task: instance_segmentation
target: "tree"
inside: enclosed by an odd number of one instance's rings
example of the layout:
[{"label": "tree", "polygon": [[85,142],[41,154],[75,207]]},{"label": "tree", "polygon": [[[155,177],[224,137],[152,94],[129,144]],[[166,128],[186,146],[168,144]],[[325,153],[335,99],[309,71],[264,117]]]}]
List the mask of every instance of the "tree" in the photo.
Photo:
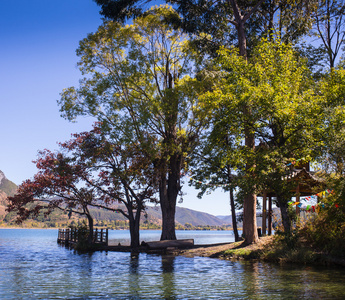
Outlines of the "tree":
[{"label": "tree", "polygon": [[[147,201],[156,203],[155,195],[157,190],[157,178],[153,164],[141,151],[139,147],[135,143],[129,144],[123,141],[123,137],[118,135],[114,136],[101,130],[101,124],[97,124],[92,131],[78,134],[75,134],[73,139],[61,145],[74,157],[75,164],[84,166],[93,173],[99,173],[92,178],[83,178],[90,187],[94,188],[98,199],[97,204],[91,202],[91,205],[115,211],[121,214],[129,220],[131,243],[132,248],[138,247],[140,243],[139,233],[140,219],[141,215],[145,210]],[[126,209],[116,207],[115,203],[123,203]]]},{"label": "tree", "polygon": [[86,185],[80,186],[83,182],[82,178],[88,178],[91,174],[85,169],[72,163],[71,159],[60,153],[54,153],[48,150],[40,151],[40,156],[36,162],[36,165],[39,171],[32,180],[26,180],[19,186],[15,195],[9,198],[8,212],[12,211],[17,212],[17,222],[21,222],[31,217],[37,217],[41,211],[45,211],[45,215],[49,214],[55,209],[59,209],[69,213],[69,217],[73,213],[86,216],[88,220],[89,230],[88,242],[91,244],[93,239],[93,219],[88,207],[96,201],[95,188]]},{"label": "tree", "polygon": [[321,43],[321,47],[326,55],[326,60],[330,69],[335,67],[336,60],[341,50],[344,45],[345,39],[345,27],[344,23],[345,3],[343,0],[318,0],[318,8],[313,15],[315,24],[314,32],[314,36],[316,36]]},{"label": "tree", "polygon": [[237,152],[233,149],[235,137],[230,135],[223,126],[227,125],[224,124],[220,127],[210,122],[210,129],[206,131],[192,158],[190,161],[190,168],[192,175],[191,184],[199,190],[198,197],[201,198],[204,194],[214,190],[220,187],[225,191],[229,192],[229,196],[233,230],[236,242],[240,240],[237,226],[236,209],[234,191],[237,186],[236,182],[235,165],[235,158],[231,156]]},{"label": "tree", "polygon": [[[254,47],[256,41],[260,40],[261,35],[271,34],[275,32],[280,37],[284,31],[287,40],[295,40],[309,28],[309,23],[312,6],[309,5],[310,1],[293,1],[288,3],[284,1],[239,1],[235,0],[221,1],[190,0],[190,1],[171,0],[166,2],[176,4],[178,12],[182,15],[182,21],[175,18],[165,18],[165,20],[181,27],[187,32],[197,35],[202,44],[207,45],[210,54],[214,56],[214,52],[224,41],[234,43],[238,47],[240,56],[247,58],[248,46],[248,37],[251,41],[251,46]],[[101,13],[109,18],[123,21],[127,18],[135,17],[143,13],[142,1],[96,0],[102,8]],[[255,186],[251,186],[252,193],[247,193],[244,202],[244,223],[243,230],[248,244],[258,241],[256,226],[256,203]],[[244,142],[249,153],[255,151],[255,139],[253,130],[254,124],[250,123],[252,108],[248,105],[243,105],[243,114],[248,116],[245,126]],[[246,169],[248,179],[253,177],[252,171],[255,165],[248,159]],[[227,28],[229,32],[226,39],[224,32]],[[274,20],[280,20],[276,25]],[[220,28],[219,32],[216,27]]]},{"label": "tree", "polygon": [[320,149],[319,164],[322,169],[330,173],[335,173],[341,176],[345,173],[345,162],[344,141],[345,133],[344,124],[345,112],[344,107],[345,85],[345,71],[343,67],[331,69],[320,81],[318,87],[321,96],[324,100],[323,113],[320,117],[323,121],[323,125],[318,133],[317,139],[324,141],[319,147]]},{"label": "tree", "polygon": [[197,141],[198,135],[205,122],[196,118],[197,95],[203,85],[194,78],[194,54],[189,47],[189,39],[179,30],[175,30],[172,26],[162,22],[163,18],[177,18],[178,16],[172,8],[161,6],[148,11],[144,17],[137,18],[132,25],[124,26],[115,22],[105,22],[96,32],[80,42],[80,46],[77,52],[81,58],[79,65],[82,73],[86,75],[78,89],[72,87],[63,91],[59,102],[64,118],[73,119],[79,115],[91,115],[103,123],[103,129],[109,131],[113,136],[121,135],[128,144],[138,144],[141,150],[152,162],[159,177],[159,196],[163,219],[161,239],[176,239],[175,230],[175,212],[177,196],[181,190],[181,171],[184,167],[185,157],[192,151]]},{"label": "tree", "polygon": [[[254,194],[268,187],[276,192],[278,205],[280,206],[285,230],[289,232],[290,226],[287,214],[287,204],[289,200],[288,186],[282,178],[286,175],[287,165],[293,160],[303,158],[309,160],[316,155],[313,151],[318,144],[313,137],[314,130],[322,125],[322,119],[320,115],[322,109],[321,100],[313,90],[314,86],[304,61],[298,58],[292,47],[279,41],[271,42],[263,40],[253,52],[251,57],[247,60],[237,54],[236,49],[229,50],[225,49],[221,50],[219,60],[221,68],[224,70],[223,79],[218,88],[212,92],[205,95],[204,108],[212,111],[213,123],[217,125],[219,137],[222,133],[218,128],[224,128],[223,132],[228,133],[229,131],[237,138],[236,147],[231,149],[234,160],[229,160],[230,164],[238,166],[238,184],[245,193]],[[253,136],[254,146],[249,148],[245,142],[248,128]],[[251,114],[245,114],[242,107],[251,107]],[[249,164],[252,168],[248,169]]]},{"label": "tree", "polygon": [[[20,222],[32,216],[36,217],[41,211],[45,211],[46,215],[50,214],[55,207],[65,211],[70,215],[74,213],[87,216],[89,229],[88,241],[91,245],[93,238],[93,227],[94,221],[88,207],[102,208],[120,213],[129,220],[131,240],[131,247],[136,248],[140,245],[139,233],[140,217],[144,210],[146,201],[156,202],[154,196],[156,189],[154,170],[150,161],[142,155],[135,145],[123,146],[118,138],[112,140],[101,132],[96,125],[91,132],[75,134],[73,139],[65,143],[61,143],[62,152],[54,153],[48,150],[42,151],[36,165],[39,171],[32,180],[27,180],[20,186],[16,195],[10,198],[9,211],[14,211],[18,213],[17,220]],[[115,203],[123,203],[126,209],[118,208]]]}]

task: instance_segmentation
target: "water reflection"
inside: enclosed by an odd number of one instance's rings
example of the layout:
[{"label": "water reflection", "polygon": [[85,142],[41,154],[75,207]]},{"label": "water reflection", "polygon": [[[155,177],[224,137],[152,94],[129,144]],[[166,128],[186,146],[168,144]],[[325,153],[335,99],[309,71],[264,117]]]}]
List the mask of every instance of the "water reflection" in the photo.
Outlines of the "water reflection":
[{"label": "water reflection", "polygon": [[132,275],[128,277],[128,280],[129,294],[133,296],[134,297],[139,299],[140,284],[139,283],[139,253],[137,252],[132,252],[130,256],[129,273]]},{"label": "water reflection", "polygon": [[244,262],[233,262],[199,257],[191,258],[169,255],[151,255],[143,253],[132,253],[100,252],[79,254],[56,245],[56,235],[44,232],[41,237],[35,240],[35,236],[41,231],[34,231],[35,235],[28,235],[32,231],[26,231],[22,240],[16,231],[17,238],[13,239],[11,234],[7,238],[0,229],[0,299],[162,299],[311,299],[345,299],[345,270],[334,268],[330,269],[299,266],[282,266],[257,262],[252,263]]},{"label": "water reflection", "polygon": [[161,259],[162,265],[161,270],[162,268],[163,285],[162,283],[163,295],[164,299],[177,299],[177,297],[175,291],[175,281],[174,277],[175,275],[175,271],[174,264],[176,257],[172,255],[162,255]]}]

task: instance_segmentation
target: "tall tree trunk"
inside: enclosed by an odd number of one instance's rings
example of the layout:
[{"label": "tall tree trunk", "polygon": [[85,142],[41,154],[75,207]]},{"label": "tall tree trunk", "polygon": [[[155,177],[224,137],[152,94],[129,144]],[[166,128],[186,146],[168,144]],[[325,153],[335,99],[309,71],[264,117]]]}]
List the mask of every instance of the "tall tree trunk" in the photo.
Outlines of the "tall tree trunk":
[{"label": "tall tree trunk", "polygon": [[230,191],[230,202],[232,218],[232,222],[233,230],[235,238],[235,242],[239,241],[239,237],[237,225],[236,213],[234,200],[233,189],[231,186]]},{"label": "tall tree trunk", "polygon": [[[257,243],[259,239],[257,229],[256,206],[256,196],[253,191],[249,191],[247,195],[246,195],[244,199],[243,210],[243,233],[245,240],[245,244]],[[245,144],[247,148],[251,151],[255,151],[255,136],[249,124],[245,124]],[[252,169],[255,164],[252,160],[252,157],[250,157],[246,165],[246,170],[247,180],[251,180],[254,175]],[[244,113],[249,116],[251,113],[250,109],[245,108]],[[254,190],[254,185],[252,189]]]},{"label": "tall tree trunk", "polygon": [[[230,205],[232,218],[232,222],[233,230],[235,238],[235,242],[239,241],[239,237],[237,225],[236,213],[233,188],[232,185],[230,188]],[[231,167],[230,165],[227,165],[228,181],[231,184],[232,184],[232,180]],[[226,143],[228,143],[228,139],[227,138]]]},{"label": "tall tree trunk", "polygon": [[251,193],[244,198],[243,211],[244,218],[243,219],[243,234],[245,239],[244,243],[248,245],[253,243],[257,243],[258,241],[257,223],[256,216],[256,195]]},{"label": "tall tree trunk", "polygon": [[281,215],[283,227],[284,227],[284,232],[289,233],[291,232],[291,221],[288,215],[288,201],[286,201],[286,199],[279,195],[277,195],[277,201],[280,208]]},{"label": "tall tree trunk", "polygon": [[[256,216],[256,195],[252,192],[246,196],[244,200],[243,225],[243,234],[245,238],[245,244],[257,243],[258,239]],[[243,15],[238,4],[236,0],[228,0],[233,10],[234,17],[234,21],[232,22],[236,27],[238,37],[239,55],[247,59],[247,42],[245,28],[245,24],[248,19],[253,13],[257,11],[258,7],[263,3],[263,0],[259,0],[255,6],[248,12]],[[255,137],[250,128],[248,124],[244,124],[245,140],[245,144],[250,150],[254,150],[255,146]],[[249,179],[252,174],[251,168],[253,167],[253,164],[249,162],[246,166],[246,173]],[[245,116],[250,117],[251,113],[250,107],[245,107],[243,112]]]},{"label": "tall tree trunk", "polygon": [[175,225],[176,199],[175,202],[175,206],[168,197],[161,199],[162,223],[162,227],[161,240],[176,240]]},{"label": "tall tree trunk", "polygon": [[88,244],[92,244],[93,242],[93,229],[94,225],[93,227],[94,222],[93,217],[88,213],[86,214],[88,221],[89,230],[88,239]]},{"label": "tall tree trunk", "polygon": [[133,209],[130,209],[130,211],[128,211],[129,216],[130,234],[131,241],[130,245],[132,249],[138,248],[140,245],[140,219],[141,209],[139,206],[136,212],[134,217]]},{"label": "tall tree trunk", "polygon": [[240,56],[247,57],[247,52],[246,37],[244,25],[241,21],[237,26],[238,37],[239,47],[239,54]]},{"label": "tall tree trunk", "polygon": [[173,154],[170,158],[169,164],[168,179],[166,179],[166,175],[162,176],[160,187],[160,200],[162,215],[162,227],[161,240],[176,240],[175,225],[175,220],[176,206],[177,198],[180,187],[180,182],[179,184],[180,176],[180,159],[178,154]]}]

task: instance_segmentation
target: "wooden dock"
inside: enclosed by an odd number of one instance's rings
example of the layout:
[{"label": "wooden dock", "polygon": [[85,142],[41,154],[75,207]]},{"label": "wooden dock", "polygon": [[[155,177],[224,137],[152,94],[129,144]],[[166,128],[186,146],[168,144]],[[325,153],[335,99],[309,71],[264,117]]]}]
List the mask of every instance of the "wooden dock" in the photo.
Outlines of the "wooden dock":
[{"label": "wooden dock", "polygon": [[[60,244],[65,244],[63,245],[71,246],[75,245],[78,241],[78,229],[74,228],[69,228],[65,229],[59,229],[58,234],[57,242]],[[92,243],[97,245],[108,246],[108,229],[97,229],[97,228],[93,230],[93,239]]]}]

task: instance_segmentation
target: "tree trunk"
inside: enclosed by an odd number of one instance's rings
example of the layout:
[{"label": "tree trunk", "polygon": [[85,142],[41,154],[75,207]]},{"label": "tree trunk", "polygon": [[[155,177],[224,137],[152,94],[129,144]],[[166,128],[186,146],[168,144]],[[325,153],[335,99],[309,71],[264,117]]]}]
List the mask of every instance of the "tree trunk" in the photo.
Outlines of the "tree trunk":
[{"label": "tree trunk", "polygon": [[[235,238],[235,242],[239,241],[239,237],[237,225],[236,212],[234,199],[233,188],[233,184],[232,186],[233,181],[232,174],[231,165],[227,165],[227,170],[228,182],[230,185],[230,206],[231,210],[232,222],[233,230]],[[229,138],[230,137],[226,136],[225,141],[227,147],[230,145]]]},{"label": "tree trunk", "polygon": [[[257,243],[259,239],[257,229],[256,206],[256,196],[253,191],[249,191],[247,195],[246,195],[244,199],[243,210],[243,233],[245,240],[245,244],[250,245],[248,244]],[[255,136],[249,124],[245,124],[245,144],[247,148],[251,151],[255,151]],[[247,180],[251,180],[254,175],[252,169],[255,165],[250,156],[246,164],[246,170]],[[244,114],[251,115],[251,110],[247,108],[244,109]]]},{"label": "tree trunk", "polygon": [[176,206],[177,192],[173,190],[172,185],[168,186],[165,177],[160,184],[160,203],[162,215],[162,227],[161,240],[176,240],[175,225],[175,218]]},{"label": "tree trunk", "polygon": [[245,30],[243,22],[241,22],[236,26],[237,28],[238,35],[239,47],[239,55],[245,57],[246,59],[247,55],[247,51],[246,46],[247,48],[246,41],[246,37]]},{"label": "tree trunk", "polygon": [[230,202],[232,218],[232,222],[233,230],[235,238],[235,242],[239,241],[239,237],[237,225],[236,213],[234,200],[233,189],[234,188],[230,188]]},{"label": "tree trunk", "polygon": [[86,214],[88,221],[89,229],[88,240],[88,244],[92,244],[93,242],[93,224],[94,222],[92,216],[90,214]]},{"label": "tree trunk", "polygon": [[141,210],[142,209],[138,208],[134,216],[133,210],[129,211],[129,215],[130,235],[131,240],[130,244],[130,247],[133,249],[138,248],[140,245],[140,218]]},{"label": "tree trunk", "polygon": [[243,216],[244,214],[243,223],[243,234],[245,239],[244,243],[248,245],[253,243],[257,243],[258,241],[257,223],[256,216],[256,195],[252,194],[250,194],[245,197],[243,207]]},{"label": "tree trunk", "polygon": [[162,177],[160,187],[160,199],[162,215],[162,227],[161,240],[176,240],[175,225],[175,218],[176,206],[177,198],[180,187],[180,182],[179,184],[180,176],[180,159],[178,154],[175,154],[170,157],[169,166],[168,177],[167,181],[165,173]]},{"label": "tree trunk", "polygon": [[288,215],[288,201],[285,200],[285,199],[278,195],[277,198],[278,206],[279,204],[281,214],[282,222],[284,228],[284,232],[289,233],[291,232],[291,221]]},{"label": "tree trunk", "polygon": [[[232,218],[232,222],[233,230],[235,238],[235,242],[239,241],[239,237],[237,225],[236,213],[234,197],[233,188],[234,187],[230,186],[230,205]],[[227,165],[227,167],[228,181],[231,186],[232,183],[231,165]],[[228,146],[228,139],[226,139],[226,142]]]},{"label": "tree trunk", "polygon": [[164,199],[161,199],[162,220],[162,227],[161,240],[176,240],[175,225],[175,217],[176,205],[174,205],[170,202],[168,198]]},{"label": "tree trunk", "polygon": [[[243,222],[243,234],[245,238],[245,243],[249,244],[258,242],[257,224],[256,217],[256,195],[251,192],[244,198],[244,211],[243,213],[244,217]],[[237,31],[238,39],[239,55],[247,59],[247,42],[245,28],[245,24],[249,17],[256,11],[263,1],[261,0],[255,5],[251,11],[244,14],[243,15],[241,11],[236,0],[229,0],[231,6],[233,10],[236,29]],[[255,137],[253,132],[252,134],[249,124],[244,124],[245,144],[249,151],[255,150]],[[246,167],[246,174],[250,181],[252,176],[252,172],[250,171],[254,164],[250,162],[247,162]],[[251,115],[250,107],[245,107],[243,113],[248,119]]]}]

